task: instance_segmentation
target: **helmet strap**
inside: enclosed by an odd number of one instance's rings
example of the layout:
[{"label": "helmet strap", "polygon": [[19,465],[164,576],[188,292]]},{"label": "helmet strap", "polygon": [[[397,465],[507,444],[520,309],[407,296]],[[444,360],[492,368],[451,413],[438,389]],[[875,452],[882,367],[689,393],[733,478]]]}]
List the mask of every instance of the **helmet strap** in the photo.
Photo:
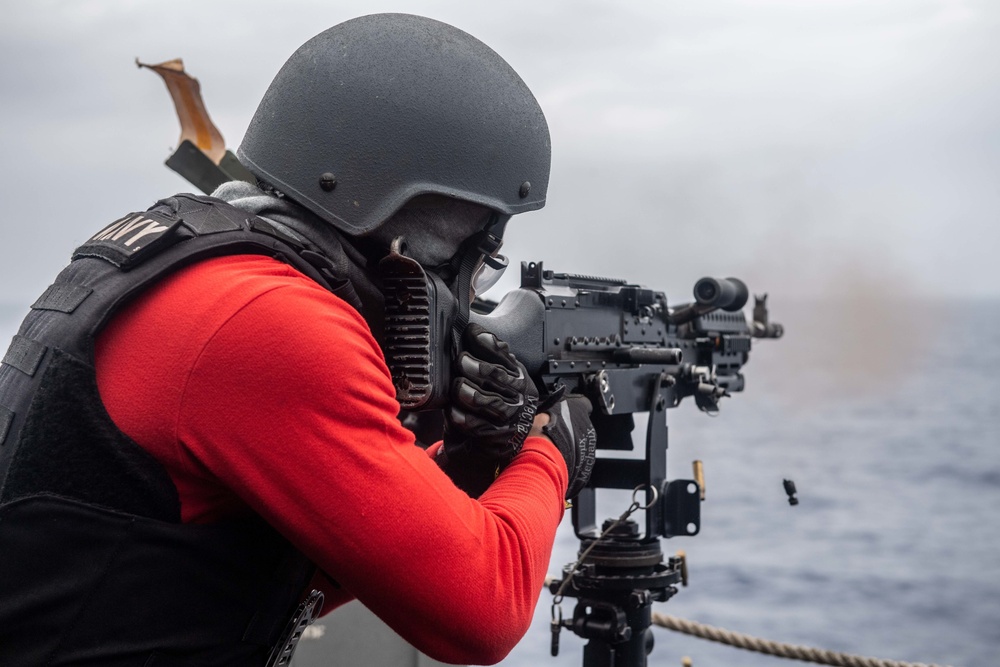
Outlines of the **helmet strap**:
[{"label": "helmet strap", "polygon": [[505,220],[501,220],[497,213],[493,213],[484,230],[470,238],[459,251],[460,259],[456,277],[452,284],[452,290],[458,306],[453,322],[452,337],[453,356],[456,357],[460,351],[460,342],[465,329],[469,322],[470,298],[473,277],[483,256],[490,256],[499,249]]}]

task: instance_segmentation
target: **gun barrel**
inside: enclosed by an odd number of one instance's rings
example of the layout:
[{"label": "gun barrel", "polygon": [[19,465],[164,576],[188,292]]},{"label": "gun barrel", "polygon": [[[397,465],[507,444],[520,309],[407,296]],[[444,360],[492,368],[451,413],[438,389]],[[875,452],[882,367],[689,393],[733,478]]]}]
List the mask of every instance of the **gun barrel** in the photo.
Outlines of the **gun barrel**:
[{"label": "gun barrel", "polygon": [[620,363],[677,365],[681,363],[683,355],[682,350],[677,348],[630,347],[615,351],[613,358]]}]

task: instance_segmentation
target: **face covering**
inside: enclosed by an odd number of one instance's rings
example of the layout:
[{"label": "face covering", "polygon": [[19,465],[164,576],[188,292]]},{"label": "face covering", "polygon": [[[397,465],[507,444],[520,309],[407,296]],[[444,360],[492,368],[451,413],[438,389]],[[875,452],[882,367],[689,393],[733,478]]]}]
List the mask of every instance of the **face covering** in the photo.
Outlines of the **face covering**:
[{"label": "face covering", "polygon": [[470,306],[475,294],[494,284],[508,264],[506,258],[499,254],[502,230],[506,221],[492,214],[488,226],[464,241],[449,261],[433,269],[427,269],[410,254],[405,238],[400,236],[391,241],[389,254],[378,263],[385,304],[384,352],[401,407],[408,410],[421,410],[442,407],[447,400],[452,360],[457,357],[462,334],[468,322]]},{"label": "face covering", "polygon": [[366,237],[387,247],[400,235],[406,239],[406,254],[425,267],[436,267],[451,261],[467,239],[484,229],[494,214],[492,210],[480,205],[439,195],[421,195],[409,201],[385,223]]}]

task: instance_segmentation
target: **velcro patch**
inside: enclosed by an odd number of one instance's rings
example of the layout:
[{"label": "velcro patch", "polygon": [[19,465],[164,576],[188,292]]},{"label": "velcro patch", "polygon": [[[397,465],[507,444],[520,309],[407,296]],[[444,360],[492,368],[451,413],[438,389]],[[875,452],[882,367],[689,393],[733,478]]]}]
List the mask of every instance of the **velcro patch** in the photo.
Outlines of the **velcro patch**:
[{"label": "velcro patch", "polygon": [[33,376],[37,369],[47,349],[43,344],[21,335],[15,335],[1,363],[14,367],[29,376]]},{"label": "velcro patch", "polygon": [[71,313],[93,292],[92,288],[66,283],[56,283],[49,286],[41,296],[30,307],[35,310],[49,310],[67,313]]},{"label": "velcro patch", "polygon": [[142,261],[145,256],[177,240],[175,231],[182,221],[177,217],[169,217],[158,212],[148,211],[141,213],[131,213],[105,227],[74,252],[73,259],[81,257],[100,257],[123,269],[128,269]]}]

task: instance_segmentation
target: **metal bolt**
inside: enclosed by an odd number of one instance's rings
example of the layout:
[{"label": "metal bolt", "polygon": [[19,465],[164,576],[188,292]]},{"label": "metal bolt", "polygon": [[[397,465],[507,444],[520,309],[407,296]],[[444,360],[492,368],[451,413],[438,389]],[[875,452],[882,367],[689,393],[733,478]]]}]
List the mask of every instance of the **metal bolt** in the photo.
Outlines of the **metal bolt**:
[{"label": "metal bolt", "polygon": [[337,183],[335,175],[329,172],[326,172],[321,175],[319,179],[319,184],[322,190],[329,192],[333,191],[335,188]]},{"label": "metal bolt", "polygon": [[519,189],[519,195],[522,199],[527,197],[530,193],[531,185],[529,181],[524,181],[521,185]]}]

